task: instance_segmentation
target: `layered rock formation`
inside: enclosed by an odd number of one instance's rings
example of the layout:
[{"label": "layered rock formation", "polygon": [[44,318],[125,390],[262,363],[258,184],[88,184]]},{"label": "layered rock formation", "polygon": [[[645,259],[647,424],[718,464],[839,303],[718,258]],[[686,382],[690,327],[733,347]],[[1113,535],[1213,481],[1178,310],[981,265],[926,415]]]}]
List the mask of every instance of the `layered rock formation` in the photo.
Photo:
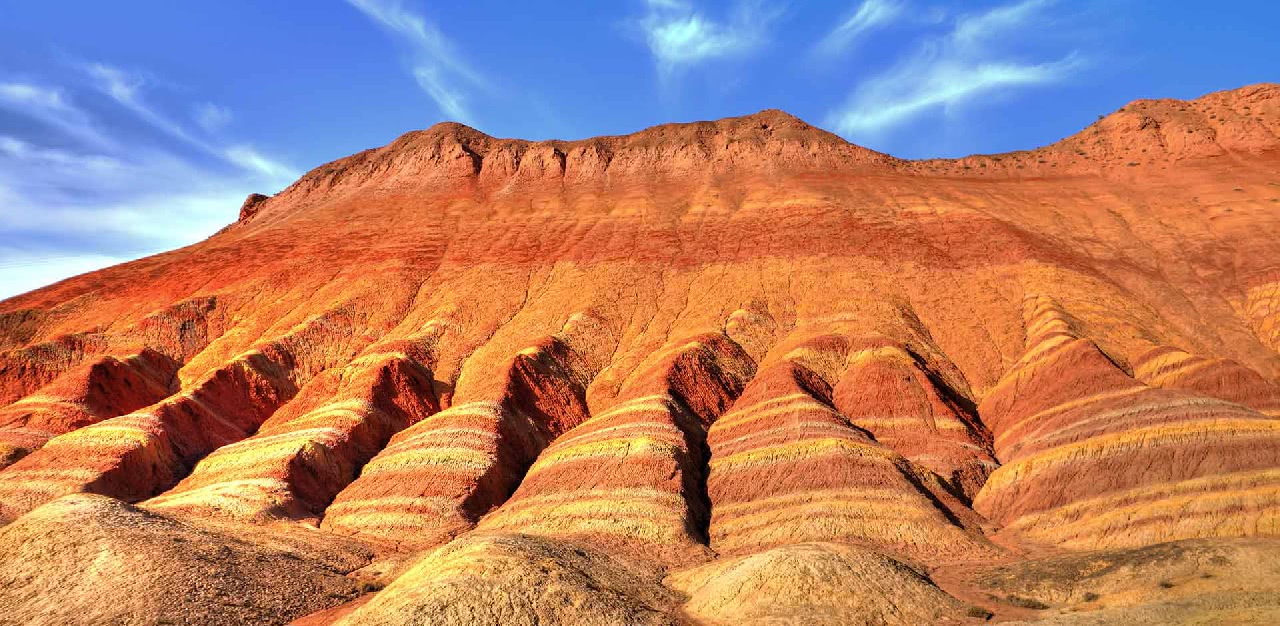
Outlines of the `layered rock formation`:
[{"label": "layered rock formation", "polygon": [[[503,140],[445,123],[315,169],[275,197],[250,196],[235,222],[203,243],[64,281],[0,303],[0,555],[0,623],[152,623],[186,614],[193,623],[539,623],[774,623],[798,614],[815,623],[955,623],[1097,614],[1100,618],[1264,620],[1275,613],[1266,585],[1241,586],[1280,529],[1280,87],[1261,84],[1188,102],[1139,101],[1046,149],[952,160],[904,161],[861,148],[779,111],[572,142]],[[128,602],[90,604],[88,588],[117,590]],[[1173,588],[1140,584],[1143,576],[1168,576]],[[1100,575],[1088,563],[1133,564]]]},{"label": "layered rock formation", "polygon": [[1203,396],[1146,386],[1121,370],[1095,343],[1076,334],[1073,321],[1049,298],[1035,298],[1027,302],[1029,350],[984,400],[979,410],[995,435],[996,452],[1003,464],[989,478],[975,500],[975,509],[1005,527],[1004,531],[1062,547],[1139,546],[1177,539],[1214,536],[1274,535],[1279,531],[1280,421],[1237,404]]},{"label": "layered rock formation", "polygon": [[0,410],[0,468],[5,467],[41,447],[52,438],[109,418],[128,413],[159,401],[172,392],[177,365],[172,359],[150,348],[121,358],[106,356],[65,372],[48,385]]}]

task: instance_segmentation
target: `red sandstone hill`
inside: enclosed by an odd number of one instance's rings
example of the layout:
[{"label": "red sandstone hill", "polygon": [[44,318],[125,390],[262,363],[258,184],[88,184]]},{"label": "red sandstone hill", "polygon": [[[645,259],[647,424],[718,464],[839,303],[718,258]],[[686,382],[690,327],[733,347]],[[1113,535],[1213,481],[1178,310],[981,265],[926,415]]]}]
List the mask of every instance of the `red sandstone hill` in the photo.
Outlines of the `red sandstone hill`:
[{"label": "red sandstone hill", "polygon": [[1274,563],[1280,547],[1280,85],[1258,85],[1187,101],[1136,101],[1064,141],[1030,152],[910,162],[861,148],[779,111],[572,142],[503,140],[445,123],[315,169],[275,197],[250,196],[236,222],[203,243],[77,277],[0,303],[0,525],[0,623],[662,623],[773,623],[799,614],[816,623],[976,623],[988,618],[1154,623],[1195,619],[1267,624],[1280,618]]}]

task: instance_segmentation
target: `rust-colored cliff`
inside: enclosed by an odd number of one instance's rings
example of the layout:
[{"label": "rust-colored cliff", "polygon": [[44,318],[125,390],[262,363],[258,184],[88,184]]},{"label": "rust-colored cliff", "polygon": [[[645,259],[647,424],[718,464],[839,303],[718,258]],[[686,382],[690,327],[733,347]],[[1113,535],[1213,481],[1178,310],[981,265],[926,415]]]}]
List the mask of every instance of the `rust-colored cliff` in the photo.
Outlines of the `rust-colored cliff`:
[{"label": "rust-colored cliff", "polygon": [[1188,101],[1135,101],[1076,135],[1036,151],[911,162],[861,148],[779,111],[579,141],[518,142],[447,122],[315,169],[275,197],[250,196],[234,223],[200,244],[70,279],[0,304],[0,555],[0,622],[241,623],[770,623],[799,614],[816,623],[967,623],[986,619],[1267,620],[1280,616],[1272,567],[1280,547],[1280,85],[1256,85]]}]

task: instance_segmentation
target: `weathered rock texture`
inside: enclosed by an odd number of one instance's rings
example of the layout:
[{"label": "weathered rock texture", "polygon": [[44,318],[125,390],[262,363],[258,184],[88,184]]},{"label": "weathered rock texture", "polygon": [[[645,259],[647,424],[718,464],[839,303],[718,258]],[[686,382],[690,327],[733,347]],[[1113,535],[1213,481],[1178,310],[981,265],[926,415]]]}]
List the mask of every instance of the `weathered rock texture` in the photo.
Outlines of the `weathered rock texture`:
[{"label": "weathered rock texture", "polygon": [[[1084,614],[1249,621],[1275,614],[1263,587],[1228,593],[1280,533],[1280,85],[1257,85],[1189,101],[1137,101],[1074,136],[1033,152],[909,162],[861,148],[779,111],[571,142],[503,140],[448,122],[315,169],[274,197],[251,195],[234,223],[200,244],[74,278],[0,303],[0,525],[0,618],[30,623],[156,623],[180,612],[191,623],[380,623],[776,623],[801,614],[814,623],[957,623]],[[1176,586],[1193,570],[1163,563],[1170,546],[1225,563],[1195,583],[1196,600],[1134,582],[1167,571]],[[1144,564],[1084,591],[1043,571],[1080,569],[1087,560]]]},{"label": "weathered rock texture", "polygon": [[1212,536],[1276,535],[1280,528],[1280,421],[1243,406],[1208,397],[1144,385],[1121,370],[1095,343],[1077,335],[1076,324],[1055,302],[1043,297],[1027,301],[1029,350],[978,407],[995,436],[996,453],[1003,464],[989,478],[975,500],[975,509],[1005,527],[1004,532],[1063,547],[1137,546],[1178,539]]}]

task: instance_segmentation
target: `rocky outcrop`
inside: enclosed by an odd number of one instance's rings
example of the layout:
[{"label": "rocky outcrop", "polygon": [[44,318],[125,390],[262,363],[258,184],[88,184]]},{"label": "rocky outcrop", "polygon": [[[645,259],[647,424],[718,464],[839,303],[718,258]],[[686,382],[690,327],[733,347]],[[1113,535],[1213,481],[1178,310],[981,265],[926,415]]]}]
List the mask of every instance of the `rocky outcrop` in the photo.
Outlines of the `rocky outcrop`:
[{"label": "rocky outcrop", "polygon": [[248,196],[242,205],[239,212],[238,222],[246,222],[253,218],[262,207],[263,203],[270,199],[270,197],[262,194],[254,193]]}]

